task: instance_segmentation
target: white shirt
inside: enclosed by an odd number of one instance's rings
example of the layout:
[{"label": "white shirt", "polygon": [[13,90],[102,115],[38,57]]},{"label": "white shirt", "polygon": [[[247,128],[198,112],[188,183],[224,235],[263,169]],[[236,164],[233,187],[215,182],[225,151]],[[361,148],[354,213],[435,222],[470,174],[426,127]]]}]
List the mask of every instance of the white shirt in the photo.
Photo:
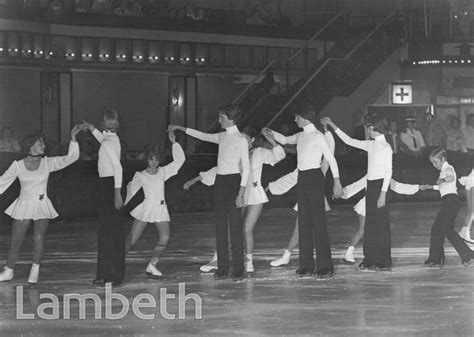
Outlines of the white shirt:
[{"label": "white shirt", "polygon": [[434,185],[433,188],[435,190],[439,190],[440,192],[441,197],[448,194],[457,194],[457,189],[456,184],[457,178],[456,173],[453,167],[446,161],[445,161],[442,166],[440,173],[439,179],[444,179],[448,177],[448,176],[452,176],[454,179],[450,182],[446,182],[438,185]]},{"label": "white shirt", "polygon": [[367,140],[363,141],[354,139],[350,137],[339,128],[335,130],[335,133],[348,145],[368,152],[368,161],[367,180],[374,180],[383,179],[382,191],[387,191],[389,186],[392,173],[392,156],[393,152],[390,145],[387,142],[384,135],[379,135],[373,140]]},{"label": "white shirt", "polygon": [[[421,147],[425,147],[425,143],[422,135],[421,132],[415,129],[413,130],[406,129],[404,132],[402,132],[400,136],[402,141],[407,145],[410,150],[415,151],[419,150]],[[415,141],[416,143],[416,148],[415,145]]]},{"label": "white shirt", "polygon": [[107,177],[114,176],[114,188],[121,188],[122,184],[122,176],[123,170],[120,161],[121,146],[118,134],[107,131],[101,132],[95,128],[92,133],[101,145],[98,154],[98,169],[99,177]]},{"label": "white shirt", "polygon": [[297,168],[302,171],[320,168],[323,156],[328,162],[334,178],[339,178],[339,173],[337,163],[333,154],[330,149],[324,136],[321,132],[317,130],[313,123],[311,123],[303,127],[303,131],[291,136],[286,137],[274,130],[273,133],[275,140],[282,145],[289,144],[297,144]]},{"label": "white shirt", "polygon": [[[269,190],[273,195],[281,195],[287,192],[297,184],[298,174],[298,169],[295,170],[281,177],[275,181],[268,184]],[[335,148],[335,141],[333,136],[331,132],[327,131],[324,135],[329,147],[332,154],[334,154]],[[325,157],[324,156],[321,166],[322,174],[326,175],[329,165]]]},{"label": "white shirt", "polygon": [[473,128],[469,125],[462,130],[464,135],[465,146],[467,149],[474,150],[474,128]]},{"label": "white shirt", "polygon": [[217,174],[220,175],[241,174],[241,181],[240,186],[246,187],[250,170],[249,157],[248,142],[235,125],[228,128],[223,132],[212,134],[202,132],[188,128],[186,130],[186,134],[203,141],[215,143],[219,145],[217,163]]}]

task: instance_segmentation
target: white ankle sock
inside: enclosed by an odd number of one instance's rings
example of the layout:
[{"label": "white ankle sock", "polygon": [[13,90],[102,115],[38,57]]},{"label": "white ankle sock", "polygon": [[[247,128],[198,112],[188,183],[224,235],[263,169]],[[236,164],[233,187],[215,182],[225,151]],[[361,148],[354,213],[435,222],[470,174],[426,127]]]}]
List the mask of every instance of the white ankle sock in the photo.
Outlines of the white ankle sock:
[{"label": "white ankle sock", "polygon": [[245,254],[246,258],[247,256],[248,261],[252,262],[253,258],[253,254]]},{"label": "white ankle sock", "polygon": [[346,253],[347,254],[353,255],[354,253],[355,247],[353,246],[349,246]]}]

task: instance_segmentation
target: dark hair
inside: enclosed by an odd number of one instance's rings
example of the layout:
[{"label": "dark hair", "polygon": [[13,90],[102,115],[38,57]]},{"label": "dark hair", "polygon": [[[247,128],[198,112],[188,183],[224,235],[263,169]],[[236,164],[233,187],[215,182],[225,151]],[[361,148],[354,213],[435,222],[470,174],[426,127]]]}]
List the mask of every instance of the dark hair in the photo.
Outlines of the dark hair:
[{"label": "dark hair", "polygon": [[471,120],[474,118],[474,114],[470,114],[468,115],[466,121],[467,119],[467,124],[470,124]]},{"label": "dark hair", "polygon": [[437,148],[433,150],[432,150],[429,156],[429,158],[442,158],[445,160],[447,160],[447,151],[443,148]]},{"label": "dark hair", "polygon": [[305,101],[299,101],[301,102],[296,102],[293,107],[293,111],[295,115],[299,115],[301,117],[314,123],[316,119],[316,111],[313,104],[309,102]]},{"label": "dark hair", "polygon": [[384,129],[383,122],[384,117],[378,114],[374,113],[375,114],[371,114],[368,119],[366,125],[368,127],[372,126],[374,131],[375,131],[382,134],[384,133]]},{"label": "dark hair", "polygon": [[8,131],[12,132],[12,128],[8,126],[4,126],[3,128],[2,126],[1,133],[2,138],[3,138],[5,131],[10,130]]},{"label": "dark hair", "polygon": [[230,104],[229,105],[225,105],[218,108],[219,112],[219,114],[221,114],[225,115],[228,119],[233,121],[236,125],[239,120],[241,116],[241,110],[239,106]]},{"label": "dark hair", "polygon": [[255,138],[257,134],[256,129],[250,126],[247,126],[243,128],[241,132],[242,133],[250,137],[251,138]]},{"label": "dark hair", "polygon": [[119,117],[117,111],[113,109],[105,109],[102,113],[102,119],[105,120],[116,120],[118,123],[119,121]]},{"label": "dark hair", "polygon": [[148,144],[150,145],[146,145],[144,149],[144,158],[145,162],[148,162],[148,160],[153,158],[154,157],[160,162],[162,162],[163,154],[162,156],[162,151],[160,146],[155,144]]},{"label": "dark hair", "polygon": [[461,124],[460,121],[460,119],[458,117],[454,116],[451,118],[450,125],[451,126],[453,125],[451,124],[455,121],[456,121],[460,124]]},{"label": "dark hair", "polygon": [[21,143],[21,146],[22,150],[26,155],[29,154],[31,148],[39,139],[43,139],[44,141],[44,136],[40,131],[36,131],[36,132],[30,134],[24,137]]}]

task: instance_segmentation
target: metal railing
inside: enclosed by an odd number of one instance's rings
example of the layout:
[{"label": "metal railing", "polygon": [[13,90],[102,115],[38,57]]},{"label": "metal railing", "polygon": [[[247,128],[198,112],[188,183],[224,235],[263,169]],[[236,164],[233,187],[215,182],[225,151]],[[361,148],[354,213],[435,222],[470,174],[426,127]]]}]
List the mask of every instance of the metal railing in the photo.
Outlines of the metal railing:
[{"label": "metal railing", "polygon": [[312,81],[330,62],[335,61],[346,61],[369,39],[382,27],[395,18],[398,12],[393,12],[381,23],[375,28],[363,39],[343,57],[331,57],[326,59],[323,64],[319,67],[309,76],[284,105],[266,125],[267,127],[271,125],[274,121],[278,119],[280,116]]}]

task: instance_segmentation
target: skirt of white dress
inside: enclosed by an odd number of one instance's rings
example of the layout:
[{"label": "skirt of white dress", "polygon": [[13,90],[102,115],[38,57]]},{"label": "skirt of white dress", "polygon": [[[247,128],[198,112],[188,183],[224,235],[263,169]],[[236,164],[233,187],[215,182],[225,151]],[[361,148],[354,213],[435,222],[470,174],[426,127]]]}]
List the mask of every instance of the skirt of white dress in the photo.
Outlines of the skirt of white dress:
[{"label": "skirt of white dress", "polygon": [[244,201],[246,205],[256,205],[266,203],[269,201],[263,187],[259,185],[259,186],[254,187],[253,185],[251,186],[246,188],[244,197]]},{"label": "skirt of white dress", "polygon": [[22,199],[18,198],[5,210],[5,214],[9,215],[12,219],[23,220],[30,219],[34,220],[43,219],[55,219],[58,215],[49,198],[45,196],[43,200],[35,199]]},{"label": "skirt of white dress", "polygon": [[145,222],[157,222],[170,221],[169,213],[166,204],[160,204],[160,202],[156,202],[146,200],[140,204],[129,213],[136,219]]}]

